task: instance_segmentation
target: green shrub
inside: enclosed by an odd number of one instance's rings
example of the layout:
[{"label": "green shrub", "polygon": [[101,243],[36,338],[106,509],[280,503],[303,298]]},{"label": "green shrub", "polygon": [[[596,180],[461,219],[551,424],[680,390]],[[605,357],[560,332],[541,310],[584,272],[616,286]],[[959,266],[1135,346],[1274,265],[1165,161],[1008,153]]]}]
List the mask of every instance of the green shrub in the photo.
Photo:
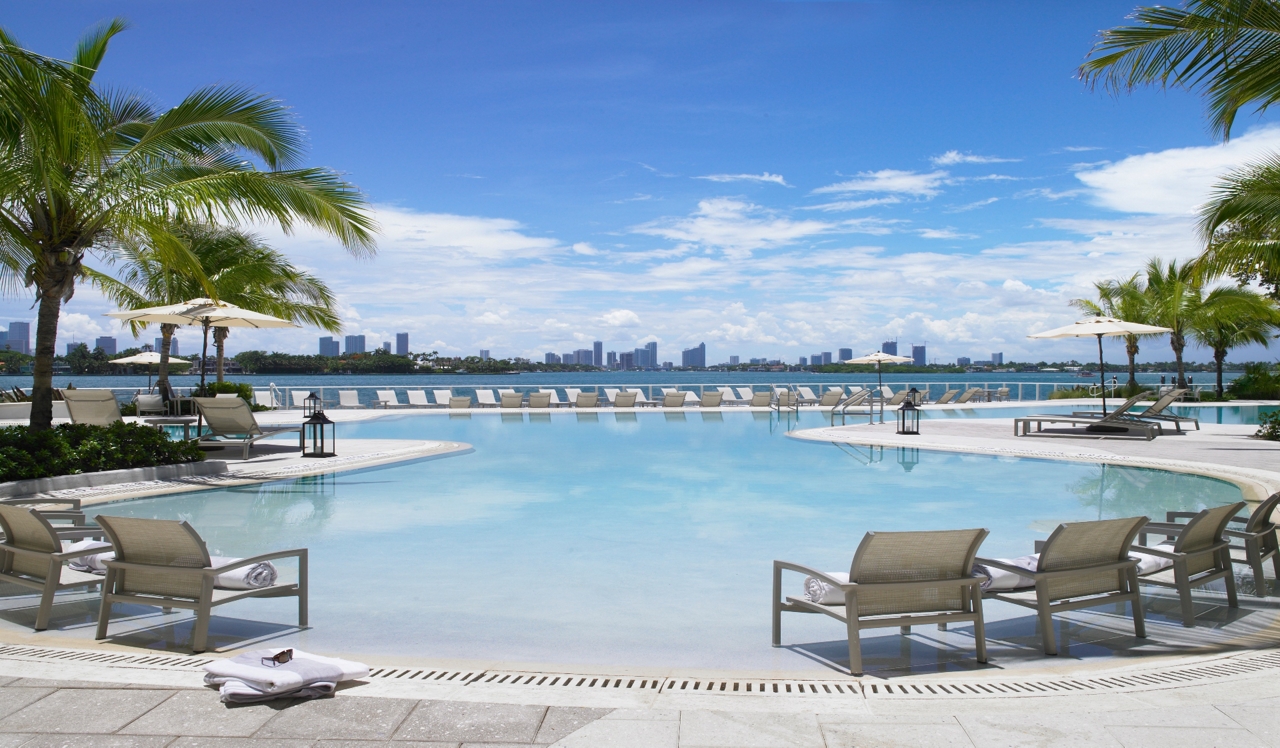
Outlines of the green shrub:
[{"label": "green shrub", "polygon": [[1263,400],[1280,399],[1280,376],[1272,372],[1270,366],[1260,363],[1254,363],[1245,365],[1245,373],[1232,381],[1228,387],[1229,392],[1237,398],[1242,399],[1256,399]]},{"label": "green shrub", "polygon": [[77,424],[64,424],[50,430],[34,433],[21,426],[0,428],[0,482],[122,469],[192,462],[203,460],[203,452],[192,442],[172,441],[165,432],[149,426],[119,422],[106,427]]},{"label": "green shrub", "polygon": [[227,382],[207,382],[203,390],[197,387],[193,392],[194,396],[201,397],[211,397],[221,394],[234,394],[252,404],[253,400],[253,389],[251,384],[244,383]]},{"label": "green shrub", "polygon": [[1267,440],[1280,441],[1280,411],[1264,412],[1259,415],[1259,419],[1260,427],[1254,436]]},{"label": "green shrub", "polygon": [[1070,389],[1057,389],[1048,394],[1048,399],[1088,398],[1093,397],[1088,387],[1077,387]]}]

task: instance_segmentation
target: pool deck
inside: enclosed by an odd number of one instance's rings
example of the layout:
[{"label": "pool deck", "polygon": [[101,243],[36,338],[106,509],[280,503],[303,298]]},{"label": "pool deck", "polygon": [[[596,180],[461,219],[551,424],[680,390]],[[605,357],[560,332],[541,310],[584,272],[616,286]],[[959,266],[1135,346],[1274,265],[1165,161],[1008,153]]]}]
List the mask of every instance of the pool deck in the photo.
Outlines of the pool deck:
[{"label": "pool deck", "polygon": [[[940,668],[882,677],[748,672],[685,672],[619,668],[554,669],[523,663],[461,662],[398,662],[394,657],[370,658],[373,674],[328,700],[226,708],[201,682],[200,664],[217,655],[190,656],[39,634],[0,626],[0,746],[437,746],[486,747],[528,745],[637,747],[910,746],[1215,746],[1280,746],[1280,651],[1276,651],[1276,601],[1243,597],[1240,617],[1212,601],[1196,629],[1154,625],[1151,638],[1215,633],[1221,644],[1204,653],[1170,652],[1146,656],[1033,658],[962,671]],[[1014,436],[1011,419],[925,419],[919,436],[898,436],[890,423],[792,431],[791,437],[886,448],[911,448],[1119,464],[1198,473],[1233,481],[1253,500],[1280,489],[1280,444],[1249,438],[1257,427],[1204,424],[1201,430],[1147,441]],[[256,481],[464,453],[467,444],[348,439],[340,449],[350,462],[324,464],[272,449],[246,462],[229,459],[227,480]],[[949,659],[965,656],[962,634],[917,627],[910,639],[934,644]],[[343,423],[412,411],[331,411],[330,416]],[[135,486],[95,500],[109,501],[144,494],[146,486]],[[297,421],[288,411],[264,416],[263,423]],[[1071,625],[1085,625],[1071,613]]]}]

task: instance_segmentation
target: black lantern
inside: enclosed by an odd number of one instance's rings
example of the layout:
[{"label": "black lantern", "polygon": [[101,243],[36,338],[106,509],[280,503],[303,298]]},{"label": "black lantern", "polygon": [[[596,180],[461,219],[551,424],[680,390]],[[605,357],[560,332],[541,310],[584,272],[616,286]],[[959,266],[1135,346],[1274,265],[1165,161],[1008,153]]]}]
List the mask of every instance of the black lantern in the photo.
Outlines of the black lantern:
[{"label": "black lantern", "polygon": [[303,401],[303,413],[304,417],[309,417],[319,413],[323,413],[323,401],[315,392],[311,392]]},{"label": "black lantern", "polygon": [[916,387],[911,387],[908,392],[907,401],[911,402],[917,405],[920,405],[921,395],[920,397],[920,392]]},{"label": "black lantern", "polygon": [[303,422],[303,448],[302,457],[335,457],[336,439],[336,424],[324,415],[323,411],[318,411]]},{"label": "black lantern", "polygon": [[920,411],[913,402],[909,400],[905,400],[897,411],[897,433],[907,435],[919,435],[919,423]]}]

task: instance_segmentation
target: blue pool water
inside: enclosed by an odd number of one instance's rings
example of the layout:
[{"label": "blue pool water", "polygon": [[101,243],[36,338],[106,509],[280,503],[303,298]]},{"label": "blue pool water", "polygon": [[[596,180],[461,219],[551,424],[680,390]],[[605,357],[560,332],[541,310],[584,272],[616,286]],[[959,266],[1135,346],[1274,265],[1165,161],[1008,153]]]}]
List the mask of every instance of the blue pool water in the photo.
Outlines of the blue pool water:
[{"label": "blue pool water", "polygon": [[[907,450],[852,448],[785,438],[785,427],[765,414],[518,414],[393,418],[342,427],[339,440],[358,437],[447,439],[473,444],[473,454],[308,479],[139,500],[101,508],[103,514],[187,519],[220,555],[248,556],[269,549],[310,548],[313,629],[286,640],[323,651],[602,664],[795,669],[814,666],[795,652],[768,646],[771,560],[784,559],[844,571],[865,531],[985,526],[991,530],[983,555],[1021,556],[1061,521],[1194,509],[1240,499],[1236,486],[1207,478],[1140,469]],[[844,639],[837,622],[792,615],[786,631],[789,642]],[[293,622],[288,602],[252,601],[227,606],[228,616]],[[800,427],[823,425],[822,414],[800,414]],[[798,593],[800,578],[787,583]]]}]

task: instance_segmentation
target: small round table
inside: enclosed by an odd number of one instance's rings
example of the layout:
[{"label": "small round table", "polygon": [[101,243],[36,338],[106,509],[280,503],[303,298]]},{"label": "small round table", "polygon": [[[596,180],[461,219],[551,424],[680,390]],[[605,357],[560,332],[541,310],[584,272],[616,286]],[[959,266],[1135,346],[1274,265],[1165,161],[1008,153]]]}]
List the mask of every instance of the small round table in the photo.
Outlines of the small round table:
[{"label": "small round table", "polygon": [[151,417],[140,419],[145,423],[158,426],[173,425],[181,425],[183,428],[183,440],[189,440],[191,429],[197,422],[197,416],[170,416],[168,417]]}]

